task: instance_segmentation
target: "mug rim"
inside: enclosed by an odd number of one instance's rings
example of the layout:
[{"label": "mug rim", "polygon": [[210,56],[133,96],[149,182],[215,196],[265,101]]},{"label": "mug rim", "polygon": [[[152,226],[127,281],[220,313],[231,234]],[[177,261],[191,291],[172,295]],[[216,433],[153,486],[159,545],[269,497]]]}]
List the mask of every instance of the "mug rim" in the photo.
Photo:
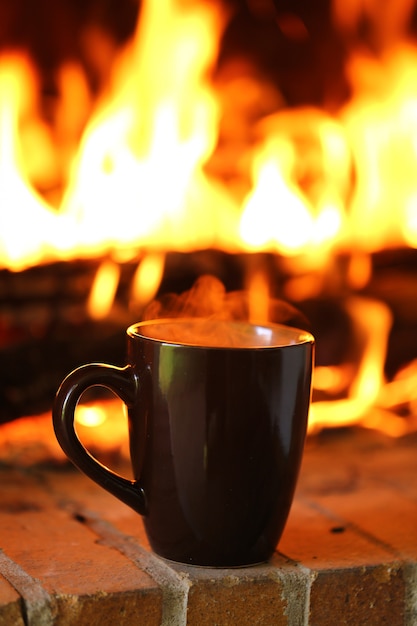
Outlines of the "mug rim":
[{"label": "mug rim", "polygon": [[[180,317],[169,318],[158,318],[142,321],[132,324],[128,327],[126,332],[129,337],[133,339],[143,339],[161,345],[166,345],[199,349],[226,350],[265,350],[290,348],[296,346],[310,344],[315,345],[315,338],[309,331],[292,326],[268,321],[258,322],[246,320],[215,320],[215,318],[193,317]],[[253,342],[253,345],[226,345],[206,344],[200,341],[192,342],[187,340],[183,341],[174,340],[157,337],[153,337],[149,334],[141,333],[139,329],[149,326],[163,326],[172,323],[186,324],[197,320],[202,321],[217,321],[226,322],[238,325],[244,324],[261,328],[278,331],[280,334],[284,334],[287,340],[277,341],[267,344]]]}]

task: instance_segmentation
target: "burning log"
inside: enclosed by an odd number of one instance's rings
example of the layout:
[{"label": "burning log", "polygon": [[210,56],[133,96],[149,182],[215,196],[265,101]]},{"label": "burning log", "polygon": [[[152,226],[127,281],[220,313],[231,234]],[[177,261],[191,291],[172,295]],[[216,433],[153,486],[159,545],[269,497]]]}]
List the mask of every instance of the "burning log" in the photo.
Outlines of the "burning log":
[{"label": "burning log", "polygon": [[[107,313],[97,318],[89,310],[89,302],[95,280],[103,263],[102,258],[95,260],[83,260],[40,265],[17,273],[2,269],[0,276],[0,423],[24,416],[38,414],[49,410],[57,388],[68,372],[81,364],[92,361],[103,361],[123,365],[125,356],[125,328],[141,319],[146,301],[132,298],[132,287],[140,259],[119,264],[118,282],[115,287],[114,301],[110,302]],[[259,266],[273,271],[274,255],[256,255],[257,259],[251,255],[236,255],[215,250],[202,250],[191,253],[168,253],[164,274],[158,290],[158,296],[170,293],[181,293],[191,288],[201,275],[219,276],[228,291],[244,290],[248,268]],[[272,316],[282,313],[271,309]]]},{"label": "burning log", "polygon": [[105,320],[93,320],[88,317],[86,304],[100,261],[75,261],[70,263],[57,263],[31,268],[21,272],[11,272],[3,269],[0,273],[0,421],[4,422],[25,415],[32,415],[48,410],[60,382],[70,369],[90,360],[111,360],[116,363],[124,361],[124,329],[131,319],[128,310],[124,310],[122,304],[126,296],[125,290],[135,266],[124,265],[119,286],[118,305]]},{"label": "burning log", "polygon": [[[0,421],[8,421],[24,415],[33,415],[49,409],[59,383],[70,370],[86,362],[103,361],[123,365],[125,356],[125,330],[128,325],[142,319],[147,302],[135,302],[132,298],[132,286],[140,258],[120,264],[114,300],[103,317],[94,320],[87,308],[93,284],[104,259],[50,264],[16,272],[0,271],[0,350],[1,356]],[[416,251],[389,251],[372,256],[372,278],[362,290],[353,290],[348,286],[348,260],[340,256],[338,272],[332,270],[333,281],[325,281],[320,293],[313,297],[294,298],[294,280],[315,280],[314,274],[293,276],[286,259],[274,254],[234,254],[216,250],[202,250],[188,253],[172,252],[167,254],[162,279],[155,295],[159,298],[188,291],[202,275],[218,277],[228,292],[249,290],[254,275],[263,275],[267,283],[267,296],[272,303],[284,300],[294,307],[285,320],[276,318],[282,311],[269,306],[268,319],[306,327],[317,337],[316,363],[318,367],[348,366],[353,376],[358,359],[355,321],[347,305],[352,296],[381,301],[391,312],[393,320],[387,343],[387,358],[383,366],[387,379],[391,380],[400,367],[417,357],[415,342],[409,340],[417,331],[417,310],[410,296],[416,289],[414,269],[417,259]],[[351,378],[347,378],[345,387],[331,393],[334,399],[345,392]],[[324,395],[316,389],[316,397],[320,399]]]}]

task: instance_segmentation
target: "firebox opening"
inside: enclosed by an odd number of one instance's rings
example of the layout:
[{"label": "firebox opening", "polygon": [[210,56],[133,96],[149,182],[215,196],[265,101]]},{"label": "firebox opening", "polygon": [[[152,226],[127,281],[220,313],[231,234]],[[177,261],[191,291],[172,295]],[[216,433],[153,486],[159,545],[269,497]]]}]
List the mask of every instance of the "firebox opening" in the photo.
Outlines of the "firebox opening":
[{"label": "firebox opening", "polygon": [[154,303],[191,290],[204,275],[216,278],[228,292],[247,292],[250,318],[274,317],[279,301],[298,313],[317,338],[317,365],[310,423],[312,432],[359,423],[397,437],[415,428],[416,312],[413,302],[417,239],[416,198],[416,3],[387,1],[382,9],[365,3],[330,0],[313,9],[306,0],[290,4],[282,0],[155,1],[77,2],[67,0],[54,7],[41,1],[34,12],[25,1],[4,3],[0,23],[0,345],[5,362],[0,393],[2,422],[48,410],[57,385],[69,370],[90,360],[124,363],[125,328],[150,313]]}]

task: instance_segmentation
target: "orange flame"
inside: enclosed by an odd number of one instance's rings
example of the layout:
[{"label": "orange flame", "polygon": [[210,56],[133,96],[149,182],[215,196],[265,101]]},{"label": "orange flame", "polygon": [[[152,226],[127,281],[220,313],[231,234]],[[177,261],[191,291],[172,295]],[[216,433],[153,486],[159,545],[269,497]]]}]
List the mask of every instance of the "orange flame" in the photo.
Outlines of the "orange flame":
[{"label": "orange flame", "polygon": [[165,255],[158,253],[153,253],[146,256],[139,265],[136,271],[132,283],[130,302],[133,308],[143,309],[145,305],[153,300],[156,295],[162,279],[163,275],[165,260]]},{"label": "orange flame", "polygon": [[89,314],[92,319],[103,319],[107,317],[111,309],[115,296],[118,285],[120,274],[120,270],[119,265],[111,261],[105,261],[100,266],[96,274],[95,279],[90,294],[87,305],[87,309]]},{"label": "orange flame", "polygon": [[[329,424],[341,426],[351,425],[361,420],[366,425],[367,414],[374,405],[385,382],[383,371],[388,335],[391,324],[391,314],[385,305],[380,302],[361,299],[357,297],[352,297],[347,304],[348,312],[355,322],[357,349],[355,356],[354,366],[357,370],[349,390],[347,398],[330,402],[317,402],[313,404],[309,423],[310,431]],[[327,379],[335,374],[334,368],[328,374]],[[319,368],[315,375],[323,376]]]}]

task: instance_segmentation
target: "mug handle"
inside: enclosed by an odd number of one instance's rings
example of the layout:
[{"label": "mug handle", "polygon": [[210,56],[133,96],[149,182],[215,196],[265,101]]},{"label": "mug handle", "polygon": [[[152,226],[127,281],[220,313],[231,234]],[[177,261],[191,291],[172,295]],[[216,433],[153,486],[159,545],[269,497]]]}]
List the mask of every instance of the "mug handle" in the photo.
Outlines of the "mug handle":
[{"label": "mug handle", "polygon": [[142,515],[146,514],[146,500],[144,491],[137,481],[129,480],[119,475],[102,464],[90,454],[81,442],[76,433],[74,423],[75,410],[82,393],[92,386],[102,386],[111,390],[128,406],[132,406],[136,400],[139,383],[137,376],[131,366],[119,367],[98,363],[92,363],[78,368],[73,371],[65,378],[57,392],[52,411],[54,428],[56,437],[62,449],[75,466],[100,486]]}]

